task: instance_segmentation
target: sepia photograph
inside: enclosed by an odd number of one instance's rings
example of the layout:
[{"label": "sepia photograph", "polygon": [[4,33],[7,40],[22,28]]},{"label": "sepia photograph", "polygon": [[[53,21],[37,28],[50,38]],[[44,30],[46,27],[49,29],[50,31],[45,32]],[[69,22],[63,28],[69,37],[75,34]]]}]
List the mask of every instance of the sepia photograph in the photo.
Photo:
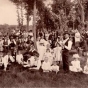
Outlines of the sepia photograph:
[{"label": "sepia photograph", "polygon": [[88,86],[88,0],[0,0],[0,88],[38,88],[53,88],[87,88]]}]

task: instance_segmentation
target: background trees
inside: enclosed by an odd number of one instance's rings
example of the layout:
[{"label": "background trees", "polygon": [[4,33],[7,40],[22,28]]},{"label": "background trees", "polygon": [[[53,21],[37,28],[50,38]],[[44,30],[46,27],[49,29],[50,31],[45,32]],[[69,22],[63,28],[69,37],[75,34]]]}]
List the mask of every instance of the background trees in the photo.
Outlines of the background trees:
[{"label": "background trees", "polygon": [[[71,3],[71,0],[53,0],[53,4],[51,5],[51,9],[49,9],[49,8],[45,6],[44,1],[48,1],[46,0],[11,0],[12,2],[16,4],[17,8],[17,12],[18,22],[19,26],[21,23],[23,26],[23,14],[22,9],[24,8],[26,12],[27,24],[27,32],[29,29],[29,21],[31,20],[30,17],[32,14],[33,18],[33,31],[34,35],[35,47],[36,45],[36,34],[37,30],[35,29],[41,29],[41,30],[45,29],[50,30],[55,30],[57,29],[58,31],[62,30],[60,31],[68,30],[68,27],[72,27],[70,28],[75,29],[77,28],[78,29],[80,25],[80,28],[84,29],[85,25],[85,21],[88,20],[88,0],[73,0]],[[21,8],[20,7],[21,14],[20,16],[19,10],[19,5]],[[87,21],[86,23],[88,23]]]}]

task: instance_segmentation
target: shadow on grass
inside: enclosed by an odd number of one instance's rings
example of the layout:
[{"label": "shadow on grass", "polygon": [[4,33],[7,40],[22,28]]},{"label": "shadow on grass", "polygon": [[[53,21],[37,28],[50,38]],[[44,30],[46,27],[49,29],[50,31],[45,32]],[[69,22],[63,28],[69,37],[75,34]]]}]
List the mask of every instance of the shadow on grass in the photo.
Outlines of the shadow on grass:
[{"label": "shadow on grass", "polygon": [[[35,72],[27,70],[29,69],[24,69],[22,66],[15,63],[16,64],[13,64],[10,66],[8,71],[6,72],[5,72],[1,70],[0,73],[0,87],[29,87],[27,88],[32,87],[61,87],[59,88],[64,87],[64,88],[67,87],[71,87],[69,88],[73,87],[80,88],[78,87],[86,88],[88,85],[88,75],[86,75],[82,73],[75,73],[71,72],[71,73],[65,75],[62,69],[62,63],[61,65],[61,69],[59,73],[58,71],[58,74],[53,73],[55,72],[46,73],[42,73],[41,75],[41,73],[37,71]],[[85,59],[82,59],[82,63],[84,66]]]}]

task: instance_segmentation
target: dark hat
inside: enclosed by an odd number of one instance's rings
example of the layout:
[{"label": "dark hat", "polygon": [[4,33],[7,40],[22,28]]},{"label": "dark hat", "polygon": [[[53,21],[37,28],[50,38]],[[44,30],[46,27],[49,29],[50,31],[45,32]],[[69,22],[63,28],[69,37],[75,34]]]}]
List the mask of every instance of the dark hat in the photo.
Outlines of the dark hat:
[{"label": "dark hat", "polygon": [[12,39],[13,39],[13,36],[9,37]]},{"label": "dark hat", "polygon": [[39,53],[37,51],[33,51],[33,56],[35,56],[39,57]]},{"label": "dark hat", "polygon": [[67,31],[65,31],[63,35],[67,35],[66,34],[70,35],[71,34]]}]

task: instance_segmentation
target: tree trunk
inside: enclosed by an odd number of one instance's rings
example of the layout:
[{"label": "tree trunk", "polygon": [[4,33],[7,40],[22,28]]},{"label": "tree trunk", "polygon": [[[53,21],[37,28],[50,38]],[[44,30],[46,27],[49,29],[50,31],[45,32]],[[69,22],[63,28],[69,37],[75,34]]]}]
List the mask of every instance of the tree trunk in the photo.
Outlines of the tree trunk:
[{"label": "tree trunk", "polygon": [[78,4],[80,5],[81,9],[81,19],[83,27],[84,29],[84,24],[85,18],[84,7],[82,4],[81,0],[78,0]]},{"label": "tree trunk", "polygon": [[20,26],[20,16],[19,9],[19,5],[17,3],[16,7],[17,5],[17,16],[18,26]]},{"label": "tree trunk", "polygon": [[27,12],[27,26],[26,33],[29,29],[29,14]]},{"label": "tree trunk", "polygon": [[33,28],[34,40],[34,45],[37,51],[36,39],[36,0],[34,0],[34,6],[33,19]]},{"label": "tree trunk", "polygon": [[21,24],[23,27],[23,3],[21,1]]},{"label": "tree trunk", "polygon": [[82,22],[83,24],[85,19],[84,15],[85,17],[84,8],[83,6],[81,7],[82,11],[81,16]]}]

